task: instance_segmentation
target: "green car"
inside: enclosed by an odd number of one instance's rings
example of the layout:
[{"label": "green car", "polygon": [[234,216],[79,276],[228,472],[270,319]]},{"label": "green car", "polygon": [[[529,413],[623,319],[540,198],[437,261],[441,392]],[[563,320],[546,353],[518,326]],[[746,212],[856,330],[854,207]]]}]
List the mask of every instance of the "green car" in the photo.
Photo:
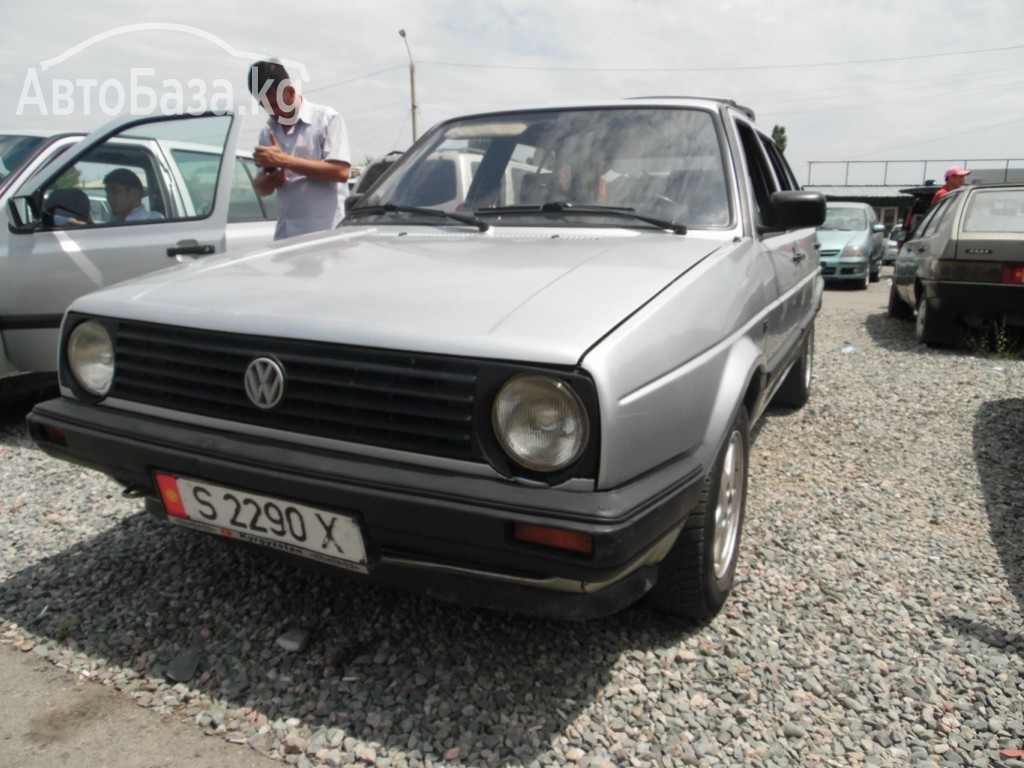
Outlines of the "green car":
[{"label": "green car", "polygon": [[870,282],[878,282],[884,251],[884,226],[879,221],[873,208],[865,203],[828,201],[826,221],[818,230],[822,271],[826,283],[842,283],[852,284],[861,289],[866,289]]}]

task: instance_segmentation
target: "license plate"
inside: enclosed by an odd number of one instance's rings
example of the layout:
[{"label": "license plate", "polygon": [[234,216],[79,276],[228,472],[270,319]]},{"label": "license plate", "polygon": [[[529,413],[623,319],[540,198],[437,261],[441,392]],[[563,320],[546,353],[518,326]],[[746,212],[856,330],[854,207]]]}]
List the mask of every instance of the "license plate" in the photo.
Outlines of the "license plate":
[{"label": "license plate", "polygon": [[349,516],[288,501],[158,472],[156,479],[169,520],[174,523],[324,562],[346,569],[363,573],[368,572],[364,543],[358,524]]}]

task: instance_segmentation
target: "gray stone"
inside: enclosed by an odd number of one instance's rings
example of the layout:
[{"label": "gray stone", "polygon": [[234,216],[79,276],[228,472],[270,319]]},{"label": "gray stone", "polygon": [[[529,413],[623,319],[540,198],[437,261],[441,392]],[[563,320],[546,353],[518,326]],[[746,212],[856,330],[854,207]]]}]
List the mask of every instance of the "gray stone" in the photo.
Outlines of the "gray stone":
[{"label": "gray stone", "polygon": [[195,647],[190,647],[171,660],[167,665],[165,674],[171,680],[180,683],[184,683],[192,680],[196,673],[200,657],[200,650]]}]

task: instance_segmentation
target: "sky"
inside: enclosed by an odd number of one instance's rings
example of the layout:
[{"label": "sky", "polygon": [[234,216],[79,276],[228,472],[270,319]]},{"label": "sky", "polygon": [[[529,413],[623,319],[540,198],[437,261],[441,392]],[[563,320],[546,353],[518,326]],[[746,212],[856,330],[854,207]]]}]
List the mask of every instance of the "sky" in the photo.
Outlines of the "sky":
[{"label": "sky", "polygon": [[[124,99],[123,113],[154,98],[185,105],[229,98],[247,105],[245,74],[252,59],[273,56],[285,62],[308,99],[336,108],[345,120],[354,164],[412,143],[410,56],[414,61],[418,134],[448,117],[491,110],[650,95],[692,95],[730,98],[753,109],[766,132],[778,124],[786,129],[788,159],[802,184],[917,184],[954,164],[1024,166],[1024,0],[773,0],[476,0],[311,0],[289,3],[216,4],[207,0],[177,0],[173,3],[36,1],[5,4],[0,34],[0,130],[91,130],[108,121]],[[251,147],[265,115],[243,116],[241,145]]]}]

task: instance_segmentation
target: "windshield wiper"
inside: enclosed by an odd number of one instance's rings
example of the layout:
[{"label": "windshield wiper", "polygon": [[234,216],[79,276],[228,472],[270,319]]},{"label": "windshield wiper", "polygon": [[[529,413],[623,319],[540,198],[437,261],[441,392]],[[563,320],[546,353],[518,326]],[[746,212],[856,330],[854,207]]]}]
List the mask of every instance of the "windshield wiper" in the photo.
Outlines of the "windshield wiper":
[{"label": "windshield wiper", "polygon": [[382,205],[354,207],[346,213],[346,218],[364,215],[373,215],[403,213],[449,219],[478,228],[482,233],[490,229],[490,224],[477,216],[471,214],[452,212],[437,209],[414,206],[399,205],[388,203]]},{"label": "windshield wiper", "polygon": [[671,231],[676,234],[687,234],[687,226],[677,222],[649,216],[636,212],[635,208],[592,205],[578,205],[567,202],[548,202],[538,206],[514,206],[485,208],[479,209],[476,213],[481,216],[486,215],[514,214],[519,213],[577,213],[593,215],[605,215],[629,218],[651,224],[659,228]]}]

